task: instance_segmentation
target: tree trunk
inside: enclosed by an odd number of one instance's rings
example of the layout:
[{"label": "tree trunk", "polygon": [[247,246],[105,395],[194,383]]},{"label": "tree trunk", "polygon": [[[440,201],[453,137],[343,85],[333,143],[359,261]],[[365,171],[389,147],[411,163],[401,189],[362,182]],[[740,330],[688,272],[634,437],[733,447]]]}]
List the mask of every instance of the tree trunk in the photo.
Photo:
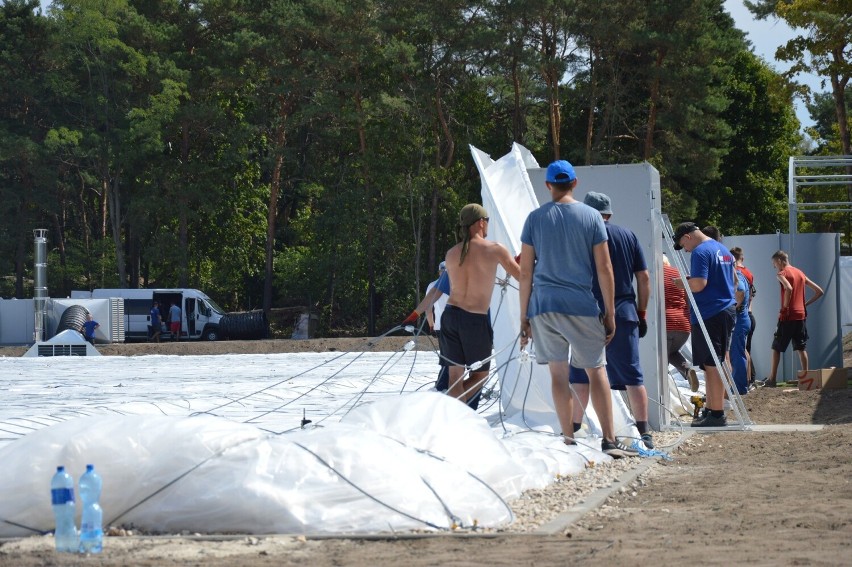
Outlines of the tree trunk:
[{"label": "tree trunk", "polygon": [[283,123],[276,126],[275,141],[276,154],[273,165],[268,205],[267,228],[265,251],[265,264],[263,306],[264,312],[269,316],[272,304],[274,265],[274,248],[276,231],[278,204],[282,170],[284,161],[283,150],[286,137]]},{"label": "tree trunk", "polygon": [[512,70],[512,80],[514,100],[513,103],[513,140],[518,143],[523,145],[525,134],[524,119],[521,108],[521,93],[519,71],[518,55],[513,52],[511,68]]},{"label": "tree trunk", "polygon": [[[846,77],[841,78],[835,73],[831,73],[830,78],[835,106],[837,121],[839,129],[842,149],[845,156],[852,156],[852,142],[850,142],[850,134],[848,122],[848,117],[845,102],[845,91],[848,80]],[[852,243],[852,225],[849,221],[849,215],[847,215],[846,238],[847,244]],[[840,48],[832,51],[835,61],[843,62],[843,54]],[[847,184],[847,200],[852,202],[852,184]],[[846,166],[845,173],[848,176],[852,176],[852,166]]]},{"label": "tree trunk", "polygon": [[[179,253],[179,287],[184,288],[189,287],[189,257],[188,242],[189,238],[188,233],[188,209],[190,205],[188,201],[187,194],[188,185],[191,181],[185,174],[181,177],[187,185],[183,187],[178,187],[179,225],[178,241]],[[186,124],[182,124],[182,131],[181,156],[182,167],[186,170],[189,166],[189,128]]]},{"label": "tree trunk", "polygon": [[[65,234],[58,214],[53,214],[52,218],[57,238],[57,248],[59,252],[59,259],[61,274],[62,289],[58,290],[60,296],[70,296],[70,281],[68,277],[67,264],[67,259],[65,245]],[[63,207],[68,205],[63,199]]]},{"label": "tree trunk", "polygon": [[[454,154],[455,144],[453,136],[447,120],[443,106],[441,85],[440,81],[440,77],[436,77],[436,84],[435,103],[437,116],[443,134],[446,141],[446,146],[444,150],[444,157],[440,162],[442,167],[448,168],[452,165],[454,158]],[[439,145],[439,152],[441,146]]]},{"label": "tree trunk", "polygon": [[592,144],[594,128],[594,111],[596,104],[596,78],[595,74],[596,70],[594,63],[594,49],[590,49],[589,54],[589,70],[590,84],[589,97],[588,114],[586,138],[585,165],[591,165]]},{"label": "tree trunk", "polygon": [[651,85],[650,94],[650,102],[645,143],[643,154],[643,158],[647,161],[651,158],[653,150],[654,138],[660,93],[660,75],[663,61],[666,55],[666,48],[659,48],[654,68],[655,75]]},{"label": "tree trunk", "polygon": [[[830,78],[838,123],[842,147],[844,155],[852,155],[852,142],[850,142],[850,134],[848,122],[848,117],[845,102],[845,89],[848,82],[848,77],[842,78],[835,73],[831,73]],[[839,63],[843,62],[843,55],[842,50],[838,48],[832,51],[835,61]]]},{"label": "tree trunk", "polygon": [[556,56],[556,29],[549,33],[545,23],[542,27],[542,38],[541,51],[543,62],[542,73],[547,89],[550,136],[553,149],[553,160],[559,160],[561,153],[561,110],[559,96],[559,76],[551,63]]},{"label": "tree trunk", "polygon": [[119,180],[120,176],[116,174],[110,183],[108,176],[104,176],[102,183],[103,187],[105,193],[109,192],[109,197],[107,198],[109,210],[109,217],[116,257],[116,269],[118,273],[120,288],[126,288],[128,285],[124,251],[121,230],[121,202],[119,194]]}]

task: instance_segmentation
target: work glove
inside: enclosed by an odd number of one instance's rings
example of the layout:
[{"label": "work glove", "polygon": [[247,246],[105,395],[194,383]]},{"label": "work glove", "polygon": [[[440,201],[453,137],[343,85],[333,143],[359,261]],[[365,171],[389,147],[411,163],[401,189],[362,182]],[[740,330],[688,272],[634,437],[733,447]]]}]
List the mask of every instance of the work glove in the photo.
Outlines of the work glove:
[{"label": "work glove", "polygon": [[402,321],[401,325],[404,326],[410,324],[416,323],[419,317],[419,315],[416,310],[414,310]]},{"label": "work glove", "polygon": [[647,333],[648,328],[646,318],[646,311],[638,311],[639,320],[638,323],[638,328],[639,338],[643,338]]}]

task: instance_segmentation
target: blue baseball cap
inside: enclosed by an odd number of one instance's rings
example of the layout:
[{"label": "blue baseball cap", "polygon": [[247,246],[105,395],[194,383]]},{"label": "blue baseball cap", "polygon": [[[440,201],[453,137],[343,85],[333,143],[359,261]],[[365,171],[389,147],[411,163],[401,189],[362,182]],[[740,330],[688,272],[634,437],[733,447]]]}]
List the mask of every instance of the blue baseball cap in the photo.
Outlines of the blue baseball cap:
[{"label": "blue baseball cap", "polygon": [[572,181],[576,179],[574,168],[568,161],[562,160],[558,160],[553,162],[548,166],[546,174],[546,181],[552,183],[563,183]]}]

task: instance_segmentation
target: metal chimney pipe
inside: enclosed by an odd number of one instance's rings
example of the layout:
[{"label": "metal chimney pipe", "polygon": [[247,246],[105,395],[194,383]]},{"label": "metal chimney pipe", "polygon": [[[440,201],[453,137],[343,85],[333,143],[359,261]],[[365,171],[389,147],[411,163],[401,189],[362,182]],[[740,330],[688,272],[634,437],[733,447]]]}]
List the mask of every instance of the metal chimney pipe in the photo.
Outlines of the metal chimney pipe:
[{"label": "metal chimney pipe", "polygon": [[34,342],[40,342],[44,340],[44,329],[46,301],[48,297],[47,280],[47,229],[35,229],[34,231],[34,297],[35,315],[34,338]]}]

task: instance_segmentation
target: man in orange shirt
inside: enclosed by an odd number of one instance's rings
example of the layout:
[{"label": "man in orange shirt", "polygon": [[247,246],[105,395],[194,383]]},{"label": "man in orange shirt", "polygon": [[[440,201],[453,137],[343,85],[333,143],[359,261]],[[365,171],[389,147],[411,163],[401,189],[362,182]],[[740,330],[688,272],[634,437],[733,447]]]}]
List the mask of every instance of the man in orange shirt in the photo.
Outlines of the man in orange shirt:
[{"label": "man in orange shirt", "polygon": [[[808,370],[808,356],[806,350],[806,345],[808,337],[806,326],[807,306],[819,299],[824,293],[822,288],[805,276],[803,272],[789,264],[788,254],[780,249],[772,257],[773,266],[778,270],[777,278],[781,287],[781,307],[777,326],[772,345],[772,359],[770,376],[763,382],[763,386],[776,387],[776,377],[781,353],[785,351],[790,342],[793,341],[793,349],[798,352],[801,366],[801,370],[797,375],[797,379],[805,376]],[[810,287],[814,293],[810,299],[805,299],[805,287]]]}]

